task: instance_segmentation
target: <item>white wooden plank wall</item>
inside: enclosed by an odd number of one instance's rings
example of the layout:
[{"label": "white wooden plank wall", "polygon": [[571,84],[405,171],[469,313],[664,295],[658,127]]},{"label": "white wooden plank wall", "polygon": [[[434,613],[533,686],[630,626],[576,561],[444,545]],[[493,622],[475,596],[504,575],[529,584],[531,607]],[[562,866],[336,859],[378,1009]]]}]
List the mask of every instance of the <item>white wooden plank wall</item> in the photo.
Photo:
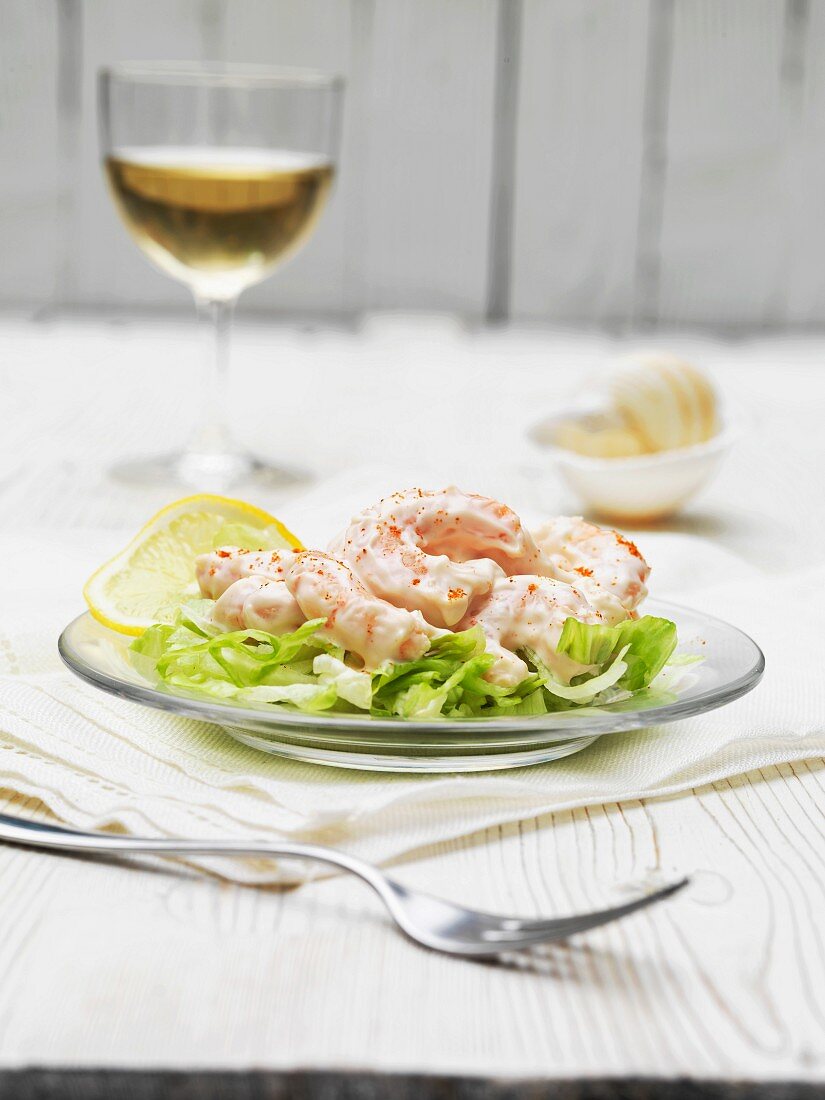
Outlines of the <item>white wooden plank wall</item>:
[{"label": "white wooden plank wall", "polygon": [[793,259],[782,250],[786,197],[782,188],[784,137],[782,56],[786,5],[775,0],[728,0],[711,6],[700,0],[679,0],[673,9],[667,145],[660,245],[660,281],[657,301],[650,302],[653,314],[665,320],[725,322],[730,316],[758,326],[769,320],[784,265]]},{"label": "white wooden plank wall", "polygon": [[365,99],[366,156],[362,169],[363,301],[367,308],[403,306],[447,309],[476,314],[483,310],[486,278],[497,0],[377,0],[363,68],[367,83]]},{"label": "white wooden plank wall", "polygon": [[[0,7],[0,168],[0,305],[188,309],[187,292],[151,269],[128,240],[106,196],[99,168],[94,99],[95,71],[101,63],[129,58],[219,58],[314,66],[341,71],[350,81],[338,192],[313,241],[285,272],[246,294],[244,309],[287,314],[348,315],[375,308],[444,309],[478,319],[490,310],[498,317],[603,325],[682,323],[740,327],[825,324],[825,216],[825,5],[806,0],[275,0],[2,0]],[[515,156],[492,168],[496,151],[515,147]],[[517,94],[500,98],[503,71]],[[517,48],[499,48],[509,25]]]},{"label": "white wooden plank wall", "polygon": [[602,0],[526,0],[522,27],[521,78],[517,130],[512,305],[515,314],[596,322],[630,315],[633,306],[640,176],[642,165],[642,119],[645,83],[648,6],[646,0],[613,3]]},{"label": "white wooden plank wall", "polygon": [[794,10],[799,24],[798,36],[802,41],[798,59],[789,74],[792,95],[789,101],[788,153],[783,184],[786,200],[787,230],[787,250],[795,259],[783,284],[784,298],[782,305],[789,323],[814,324],[822,319],[822,304],[825,299],[825,221],[825,155],[825,67],[821,60],[825,53],[825,4],[799,1],[799,9]]},{"label": "white wooden plank wall", "polygon": [[58,69],[57,14],[53,0],[16,0],[0,4],[0,256],[0,301],[47,301],[55,294],[57,273],[58,159]]}]

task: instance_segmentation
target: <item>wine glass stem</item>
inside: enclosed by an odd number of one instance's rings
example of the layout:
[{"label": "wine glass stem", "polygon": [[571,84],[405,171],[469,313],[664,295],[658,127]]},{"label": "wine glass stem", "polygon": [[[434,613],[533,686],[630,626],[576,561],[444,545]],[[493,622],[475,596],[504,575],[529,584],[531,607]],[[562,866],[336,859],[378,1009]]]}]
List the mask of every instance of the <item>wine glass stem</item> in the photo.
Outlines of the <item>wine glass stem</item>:
[{"label": "wine glass stem", "polygon": [[205,298],[195,294],[195,300],[202,339],[204,360],[202,410],[201,420],[190,441],[189,451],[205,454],[223,454],[233,451],[233,442],[225,419],[228,391],[229,345],[231,325],[236,299],[220,300]]}]

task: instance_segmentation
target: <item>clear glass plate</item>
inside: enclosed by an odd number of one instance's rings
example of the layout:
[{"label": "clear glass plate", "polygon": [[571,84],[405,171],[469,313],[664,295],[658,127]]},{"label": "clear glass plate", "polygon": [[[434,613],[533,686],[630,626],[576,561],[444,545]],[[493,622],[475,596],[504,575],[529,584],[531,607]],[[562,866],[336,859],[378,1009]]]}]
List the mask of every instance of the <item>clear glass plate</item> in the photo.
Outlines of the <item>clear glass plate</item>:
[{"label": "clear glass plate", "polygon": [[757,684],[764,670],[764,657],[758,646],[740,630],[720,620],[674,604],[648,600],[644,611],[675,620],[679,635],[679,654],[700,654],[704,661],[689,668],[677,691],[666,697],[661,691],[641,693],[613,704],[545,715],[470,719],[417,720],[377,718],[366,715],[305,714],[274,704],[241,704],[214,701],[192,693],[173,692],[145,680],[132,666],[129,653],[130,638],[107,629],[86,613],[69,624],[59,639],[59,653],[69,668],[84,680],[105,691],[145,705],[218,724],[239,741],[266,752],[325,765],[368,770],[408,772],[471,772],[518,767],[554,760],[579,751],[602,735],[671,722],[714,709],[745,695]]}]

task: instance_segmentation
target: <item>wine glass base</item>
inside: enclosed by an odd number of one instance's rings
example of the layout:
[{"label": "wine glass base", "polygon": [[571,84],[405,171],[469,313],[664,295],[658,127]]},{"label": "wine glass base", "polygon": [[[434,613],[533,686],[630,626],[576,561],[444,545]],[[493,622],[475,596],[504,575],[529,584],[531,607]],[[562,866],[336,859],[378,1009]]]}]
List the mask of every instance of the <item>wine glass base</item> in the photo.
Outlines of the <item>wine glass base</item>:
[{"label": "wine glass base", "polygon": [[129,485],[143,487],[169,485],[205,491],[220,491],[246,484],[253,488],[281,491],[292,490],[308,485],[313,479],[309,472],[275,465],[243,452],[187,452],[127,460],[114,466],[109,473],[118,481]]}]

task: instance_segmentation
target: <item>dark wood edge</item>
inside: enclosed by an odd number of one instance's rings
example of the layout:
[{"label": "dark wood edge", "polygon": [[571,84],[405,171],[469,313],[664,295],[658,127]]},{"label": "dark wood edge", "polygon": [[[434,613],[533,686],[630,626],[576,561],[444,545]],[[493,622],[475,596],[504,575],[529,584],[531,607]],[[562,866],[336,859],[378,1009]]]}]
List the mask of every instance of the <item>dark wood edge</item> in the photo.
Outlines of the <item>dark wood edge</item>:
[{"label": "dark wood edge", "polygon": [[751,1100],[825,1100],[825,1084],[784,1082],[732,1082],[686,1078],[594,1078],[554,1080],[502,1080],[486,1078],[303,1071],[281,1072],[259,1071],[239,1072],[217,1071],[151,1071],[108,1069],[26,1069],[0,1071],[0,1100]]}]

